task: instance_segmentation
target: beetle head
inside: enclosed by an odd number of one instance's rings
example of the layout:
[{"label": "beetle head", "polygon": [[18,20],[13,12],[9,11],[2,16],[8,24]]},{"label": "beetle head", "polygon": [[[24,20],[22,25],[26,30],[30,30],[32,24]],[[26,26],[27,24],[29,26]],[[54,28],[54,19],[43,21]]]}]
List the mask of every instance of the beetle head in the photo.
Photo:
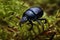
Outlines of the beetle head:
[{"label": "beetle head", "polygon": [[23,18],[21,19],[19,24],[21,28],[21,24],[25,23],[27,21],[27,17],[23,16],[25,17],[21,17]]}]

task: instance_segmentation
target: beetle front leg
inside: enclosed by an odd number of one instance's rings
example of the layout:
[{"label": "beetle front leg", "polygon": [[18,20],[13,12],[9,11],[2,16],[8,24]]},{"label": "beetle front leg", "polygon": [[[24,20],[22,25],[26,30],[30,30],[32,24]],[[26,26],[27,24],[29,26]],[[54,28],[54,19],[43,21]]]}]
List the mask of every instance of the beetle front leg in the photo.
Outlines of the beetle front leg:
[{"label": "beetle front leg", "polygon": [[29,21],[30,25],[31,23],[31,29],[30,27],[29,31],[33,29],[33,25],[32,21]]},{"label": "beetle front leg", "polygon": [[19,26],[22,27],[22,23],[19,22]]}]

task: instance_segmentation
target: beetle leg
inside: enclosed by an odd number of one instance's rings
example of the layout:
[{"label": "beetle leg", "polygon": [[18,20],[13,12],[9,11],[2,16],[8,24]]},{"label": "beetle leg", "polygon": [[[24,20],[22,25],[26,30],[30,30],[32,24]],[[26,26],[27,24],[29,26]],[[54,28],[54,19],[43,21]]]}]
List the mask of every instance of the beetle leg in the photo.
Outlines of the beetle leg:
[{"label": "beetle leg", "polygon": [[22,27],[22,25],[23,24],[19,23],[20,27]]},{"label": "beetle leg", "polygon": [[32,21],[29,21],[30,25],[31,23],[31,29],[30,27],[29,31],[32,30],[33,26],[33,25]]},{"label": "beetle leg", "polygon": [[42,30],[44,31],[44,24],[43,26],[42,22],[39,21],[41,20],[36,20],[38,23],[39,24],[42,26]]},{"label": "beetle leg", "polygon": [[45,23],[47,23],[47,19],[43,18],[37,20],[45,20]]}]

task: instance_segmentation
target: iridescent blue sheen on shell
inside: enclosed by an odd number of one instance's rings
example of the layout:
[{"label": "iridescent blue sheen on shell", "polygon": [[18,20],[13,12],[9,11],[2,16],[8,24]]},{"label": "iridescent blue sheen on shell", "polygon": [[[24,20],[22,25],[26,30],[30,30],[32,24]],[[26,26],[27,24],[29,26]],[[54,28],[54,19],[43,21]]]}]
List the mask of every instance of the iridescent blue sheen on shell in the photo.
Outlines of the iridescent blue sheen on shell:
[{"label": "iridescent blue sheen on shell", "polygon": [[[31,20],[35,20],[43,16],[43,10],[39,7],[32,7],[30,8],[24,12],[22,17],[21,22],[23,20],[24,21]],[[25,18],[24,19],[24,17],[25,17]]]}]

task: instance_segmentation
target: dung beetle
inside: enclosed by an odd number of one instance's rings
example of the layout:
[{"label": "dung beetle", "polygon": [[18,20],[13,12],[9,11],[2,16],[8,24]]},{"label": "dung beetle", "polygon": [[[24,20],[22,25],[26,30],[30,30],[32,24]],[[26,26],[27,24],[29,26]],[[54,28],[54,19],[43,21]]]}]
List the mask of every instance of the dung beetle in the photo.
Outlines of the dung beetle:
[{"label": "dung beetle", "polygon": [[23,13],[22,19],[21,19],[19,24],[21,27],[21,24],[27,22],[28,21],[30,25],[31,23],[31,28],[28,30],[31,30],[33,26],[33,22],[31,21],[37,21],[39,25],[40,23],[41,25],[40,20],[45,20],[46,22],[46,19],[40,17],[44,16],[43,15],[43,11],[42,8],[38,7],[32,7],[28,9]]}]

